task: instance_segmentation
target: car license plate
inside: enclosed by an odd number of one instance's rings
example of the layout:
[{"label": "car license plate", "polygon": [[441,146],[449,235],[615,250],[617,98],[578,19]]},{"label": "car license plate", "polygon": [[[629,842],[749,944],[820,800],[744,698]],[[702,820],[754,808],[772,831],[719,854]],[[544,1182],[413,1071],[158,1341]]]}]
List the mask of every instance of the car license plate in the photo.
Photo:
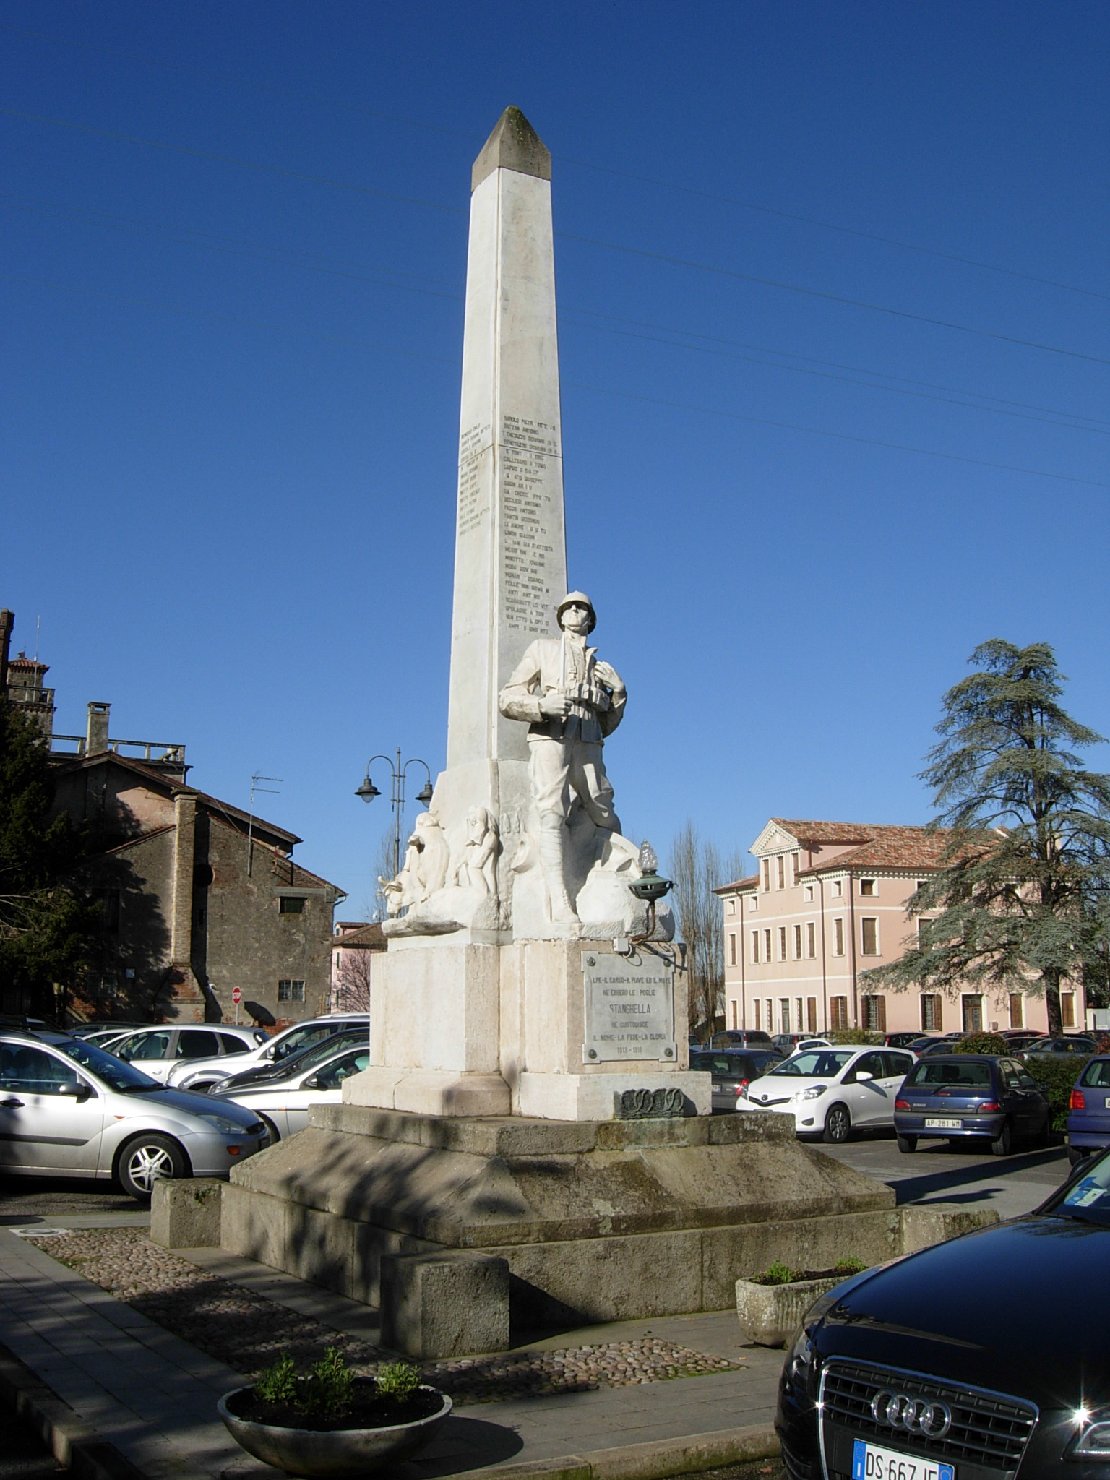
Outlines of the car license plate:
[{"label": "car license plate", "polygon": [[714,1082],[711,1087],[714,1093],[719,1093],[723,1092],[723,1085]]},{"label": "car license plate", "polygon": [[857,1438],[853,1444],[851,1480],[956,1480],[955,1465],[909,1456],[872,1444]]},{"label": "car license plate", "polygon": [[962,1123],[959,1118],[951,1117],[927,1117],[924,1122],[925,1129],[959,1129]]}]

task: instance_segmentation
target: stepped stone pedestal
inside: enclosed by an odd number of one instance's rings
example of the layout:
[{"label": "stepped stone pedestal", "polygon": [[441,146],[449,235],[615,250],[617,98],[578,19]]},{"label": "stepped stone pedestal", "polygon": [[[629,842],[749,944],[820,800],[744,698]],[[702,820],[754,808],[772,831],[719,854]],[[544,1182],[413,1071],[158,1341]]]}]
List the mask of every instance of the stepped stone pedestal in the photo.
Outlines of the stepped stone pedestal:
[{"label": "stepped stone pedestal", "polygon": [[756,1273],[788,1248],[812,1247],[833,1237],[840,1251],[874,1263],[899,1251],[899,1222],[892,1190],[797,1142],[790,1122],[772,1114],[568,1123],[519,1117],[459,1118],[382,1111],[346,1104],[313,1107],[309,1128],[236,1168],[222,1198],[222,1247],[372,1304],[381,1299],[383,1259],[422,1255],[438,1261],[452,1251],[486,1255],[506,1262],[511,1320],[519,1327],[571,1325],[731,1307],[739,1275]]}]

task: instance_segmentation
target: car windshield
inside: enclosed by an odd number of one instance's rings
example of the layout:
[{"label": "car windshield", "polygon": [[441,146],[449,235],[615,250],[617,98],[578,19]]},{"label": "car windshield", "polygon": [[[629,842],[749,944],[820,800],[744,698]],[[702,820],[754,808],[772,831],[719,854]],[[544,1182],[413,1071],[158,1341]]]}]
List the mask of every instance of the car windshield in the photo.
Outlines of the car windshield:
[{"label": "car windshield", "polygon": [[854,1056],[856,1050],[851,1049],[839,1050],[824,1049],[803,1051],[765,1071],[770,1075],[812,1078],[834,1076],[840,1073]]},{"label": "car windshield", "polygon": [[326,1038],[290,1055],[277,1064],[262,1066],[256,1069],[243,1071],[243,1075],[260,1080],[283,1079],[293,1074],[303,1072],[331,1058],[348,1045],[355,1046],[368,1038],[368,1028],[350,1029],[337,1033],[329,1034]]},{"label": "car windshield", "polygon": [[72,1038],[52,1043],[53,1047],[75,1063],[91,1072],[112,1090],[127,1093],[144,1093],[152,1091],[162,1091],[164,1087],[148,1075],[130,1064],[82,1039]]},{"label": "car windshield", "polygon": [[1046,1214],[1110,1226],[1110,1155],[1104,1154],[1081,1166],[1067,1183],[1036,1211]]},{"label": "car windshield", "polygon": [[905,1081],[906,1085],[916,1088],[930,1088],[940,1086],[950,1086],[971,1089],[989,1089],[991,1085],[991,1070],[989,1064],[962,1059],[957,1062],[950,1061],[922,1060],[917,1063]]}]

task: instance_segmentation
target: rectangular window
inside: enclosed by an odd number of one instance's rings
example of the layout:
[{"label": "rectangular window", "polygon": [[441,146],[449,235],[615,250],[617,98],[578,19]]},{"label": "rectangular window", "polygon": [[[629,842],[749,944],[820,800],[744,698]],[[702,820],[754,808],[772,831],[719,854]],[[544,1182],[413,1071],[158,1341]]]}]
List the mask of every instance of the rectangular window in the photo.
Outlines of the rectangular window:
[{"label": "rectangular window", "polygon": [[283,979],[278,982],[278,1001],[305,1002],[305,980]]},{"label": "rectangular window", "polygon": [[790,1024],[791,1015],[789,999],[780,999],[779,1007],[780,1017],[780,1032],[787,1033],[791,1031]]},{"label": "rectangular window", "polygon": [[916,921],[918,946],[922,946],[927,943],[928,931],[932,921],[929,917],[919,916]]},{"label": "rectangular window", "polygon": [[798,877],[800,870],[800,854],[797,850],[790,855],[791,863],[791,883],[796,886],[798,881]]},{"label": "rectangular window", "polygon": [[885,1032],[886,1027],[885,1006],[885,997],[881,995],[864,995],[861,999],[861,1008],[862,1026],[868,1030]]},{"label": "rectangular window", "polygon": [[843,956],[845,952],[844,949],[844,921],[842,917],[838,917],[833,921],[834,931],[834,941],[833,954],[837,956]]},{"label": "rectangular window", "polygon": [[817,1030],[817,998],[812,996],[806,999],[807,1031],[811,1034],[815,1034]]},{"label": "rectangular window", "polygon": [[793,956],[796,961],[802,959],[802,926],[796,923],[793,927]]},{"label": "rectangular window", "polygon": [[982,1032],[983,1027],[983,1015],[982,996],[978,994],[965,994],[962,999],[962,1026],[965,1034]]},{"label": "rectangular window", "polygon": [[1024,1027],[1024,996],[1020,993],[1011,993],[1008,1000],[1009,1010],[1009,1023],[1011,1028],[1019,1029]]},{"label": "rectangular window", "polygon": [[765,858],[760,861],[762,887],[765,893],[770,890],[770,860]]},{"label": "rectangular window", "polygon": [[759,930],[751,930],[751,959],[753,964],[758,964],[760,960],[759,943]]},{"label": "rectangular window", "polygon": [[838,996],[831,998],[829,1003],[830,1015],[830,1030],[846,1030],[849,1026],[848,1017],[848,1002],[846,997]]},{"label": "rectangular window", "polygon": [[1076,1016],[1075,1012],[1076,998],[1074,991],[1060,991],[1061,1025],[1066,1029],[1076,1027]]},{"label": "rectangular window", "polygon": [[299,914],[304,912],[306,901],[304,897],[282,895],[279,899],[279,914]]},{"label": "rectangular window", "polygon": [[761,1005],[759,999],[753,999],[754,1029],[759,1030],[761,1026]]},{"label": "rectangular window", "polygon": [[806,902],[813,902],[814,898],[814,885],[808,882],[804,887],[804,898]]},{"label": "rectangular window", "polygon": [[831,882],[831,893],[834,898],[842,897],[843,889],[843,881],[838,879]]},{"label": "rectangular window", "polygon": [[737,963],[736,937],[735,933],[730,932],[728,937],[729,945],[729,963],[731,967],[735,967]]},{"label": "rectangular window", "polygon": [[866,955],[879,955],[878,938],[878,919],[874,917],[861,917],[861,954]]},{"label": "rectangular window", "polygon": [[868,897],[876,895],[877,891],[876,882],[874,878],[861,878],[859,882],[859,895]]},{"label": "rectangular window", "polygon": [[785,859],[784,855],[778,855],[776,861],[776,883],[779,890],[783,889],[785,885]]},{"label": "rectangular window", "polygon": [[734,917],[736,912],[736,901],[734,897],[730,897],[727,901],[726,910],[728,917]]},{"label": "rectangular window", "polygon": [[768,928],[763,931],[764,957],[765,961],[769,963],[772,959],[772,930]]},{"label": "rectangular window", "polygon": [[942,997],[938,994],[922,994],[920,998],[921,1011],[920,1018],[920,1024],[923,1030],[933,1032],[942,1031]]},{"label": "rectangular window", "polygon": [[787,958],[787,929],[784,925],[778,928],[778,942],[779,960],[784,962]]}]

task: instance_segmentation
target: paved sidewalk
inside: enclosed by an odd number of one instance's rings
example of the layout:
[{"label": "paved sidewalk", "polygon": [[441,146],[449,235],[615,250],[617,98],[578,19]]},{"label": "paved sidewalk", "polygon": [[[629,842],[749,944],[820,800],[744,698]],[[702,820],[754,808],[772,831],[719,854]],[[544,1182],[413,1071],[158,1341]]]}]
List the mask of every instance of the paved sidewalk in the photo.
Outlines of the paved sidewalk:
[{"label": "paved sidewalk", "polygon": [[[279,1473],[242,1454],[216,1416],[216,1398],[245,1380],[242,1375],[197,1351],[18,1236],[9,1226],[0,1229],[0,1396],[31,1415],[75,1474],[94,1480],[261,1480]],[[735,1314],[717,1313],[593,1327],[536,1344],[552,1348],[652,1336],[746,1364],[740,1371],[618,1388],[470,1405],[457,1409],[422,1455],[389,1471],[394,1480],[426,1480],[450,1476],[573,1476],[575,1480],[644,1480],[773,1454],[778,1451],[771,1426],[781,1352],[742,1346]],[[334,1327],[373,1341],[377,1317],[368,1307],[211,1248],[173,1252]],[[51,1219],[51,1227],[117,1226],[120,1219],[66,1218]],[[44,1224],[30,1224],[25,1231],[42,1234]]]}]

